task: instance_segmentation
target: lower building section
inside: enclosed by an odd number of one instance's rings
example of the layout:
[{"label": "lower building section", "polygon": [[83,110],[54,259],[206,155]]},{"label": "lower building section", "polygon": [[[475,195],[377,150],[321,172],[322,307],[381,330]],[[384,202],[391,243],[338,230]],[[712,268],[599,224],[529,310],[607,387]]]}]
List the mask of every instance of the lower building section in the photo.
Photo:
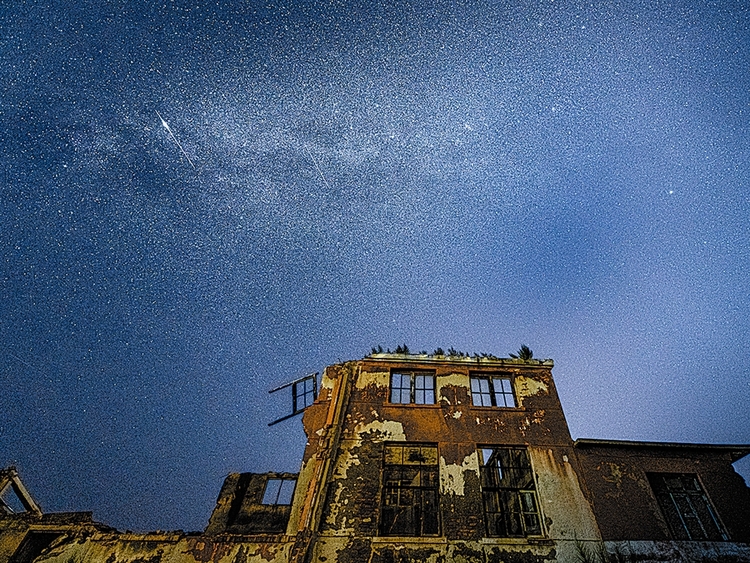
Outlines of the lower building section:
[{"label": "lower building section", "polygon": [[[305,401],[303,424],[308,440],[299,473],[232,473],[226,478],[205,532],[124,534],[93,521],[90,513],[42,514],[12,468],[0,472],[0,501],[4,492],[19,497],[15,505],[0,503],[0,563],[629,563],[750,563],[750,491],[731,464],[750,453],[750,445],[715,445],[571,439],[551,374],[552,361],[378,353],[364,360],[331,366],[323,374],[319,394],[312,403],[305,390],[293,393]],[[13,514],[13,506],[21,507],[23,514]]]},{"label": "lower building section", "polygon": [[[28,532],[13,557],[1,560],[16,563],[29,563],[33,561],[49,563],[288,563],[295,561],[310,563],[586,563],[677,563],[701,562],[732,563],[750,562],[750,545],[730,542],[657,541],[621,541],[547,540],[535,542],[500,540],[464,541],[449,541],[438,539],[424,541],[411,538],[387,538],[321,536],[316,539],[312,550],[303,557],[301,553],[295,553],[295,537],[225,537],[189,536],[182,534],[139,534],[97,533],[84,537],[71,533],[61,533],[51,542],[46,542],[55,532]],[[49,544],[37,549],[43,542]]]}]

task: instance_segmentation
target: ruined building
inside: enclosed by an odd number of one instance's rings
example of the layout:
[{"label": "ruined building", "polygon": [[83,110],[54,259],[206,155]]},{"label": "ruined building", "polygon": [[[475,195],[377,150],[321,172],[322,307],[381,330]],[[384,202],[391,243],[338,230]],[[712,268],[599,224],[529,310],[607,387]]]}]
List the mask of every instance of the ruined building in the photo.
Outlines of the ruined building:
[{"label": "ruined building", "polygon": [[395,563],[416,561],[478,563],[605,561],[750,562],[750,491],[731,464],[750,453],[750,445],[710,445],[571,439],[552,376],[553,361],[376,353],[363,359],[327,367],[322,377],[320,393],[313,403],[307,387],[294,397],[306,405],[303,422],[308,441],[299,473],[233,474],[227,477],[206,530],[201,533],[122,533],[92,521],[90,513],[42,514],[9,469],[3,473],[0,488],[15,487],[28,502],[24,513],[0,516],[0,563],[248,563],[252,562]]}]

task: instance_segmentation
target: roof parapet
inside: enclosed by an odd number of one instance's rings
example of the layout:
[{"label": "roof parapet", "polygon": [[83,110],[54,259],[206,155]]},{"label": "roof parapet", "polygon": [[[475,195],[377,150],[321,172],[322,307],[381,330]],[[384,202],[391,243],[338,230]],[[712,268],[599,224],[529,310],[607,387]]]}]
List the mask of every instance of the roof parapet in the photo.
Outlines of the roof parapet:
[{"label": "roof parapet", "polygon": [[426,362],[443,363],[448,362],[452,363],[507,366],[522,366],[553,367],[555,362],[551,359],[529,359],[529,360],[510,358],[501,358],[489,355],[447,355],[425,354],[407,354],[399,353],[379,352],[366,355],[363,360],[375,360],[422,363]]},{"label": "roof parapet", "polygon": [[733,463],[750,454],[750,444],[713,444],[691,443],[667,442],[615,440],[592,439],[580,438],[574,441],[574,447],[604,447],[666,449],[699,450],[729,453]]}]

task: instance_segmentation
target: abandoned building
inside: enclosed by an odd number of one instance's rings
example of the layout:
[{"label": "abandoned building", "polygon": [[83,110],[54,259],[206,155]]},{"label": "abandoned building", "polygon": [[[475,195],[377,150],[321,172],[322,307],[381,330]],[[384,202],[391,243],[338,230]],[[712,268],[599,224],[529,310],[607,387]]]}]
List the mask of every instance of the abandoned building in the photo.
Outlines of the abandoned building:
[{"label": "abandoned building", "polygon": [[634,561],[665,562],[750,562],[750,490],[731,464],[750,453],[750,445],[711,445],[572,439],[552,377],[553,361],[417,354],[374,353],[360,360],[330,366],[324,371],[317,394],[317,379],[294,385],[294,411],[304,411],[303,424],[308,439],[299,473],[231,474],[226,479],[204,533],[123,533],[93,521],[90,513],[42,514],[11,467],[0,475],[0,489],[13,488],[26,508],[20,514],[0,513],[0,563],[285,563],[510,562]]}]

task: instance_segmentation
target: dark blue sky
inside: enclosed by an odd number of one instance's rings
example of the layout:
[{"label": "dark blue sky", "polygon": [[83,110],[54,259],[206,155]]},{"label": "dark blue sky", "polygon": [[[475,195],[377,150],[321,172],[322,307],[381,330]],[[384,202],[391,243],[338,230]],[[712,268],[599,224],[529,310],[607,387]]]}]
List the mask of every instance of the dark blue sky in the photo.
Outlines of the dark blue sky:
[{"label": "dark blue sky", "polygon": [[[304,441],[298,420],[266,427],[286,407],[266,390],[337,361],[361,357],[377,344],[432,350],[438,346],[505,355],[527,342],[539,357],[554,358],[556,379],[574,437],[750,444],[750,9],[739,2],[551,2],[290,2],[0,2],[0,465],[15,464],[45,510],[93,510],[96,518],[125,529],[203,529],[228,471],[297,470]],[[182,150],[161,124],[157,112],[167,121]],[[750,478],[750,462],[737,465]]]}]

